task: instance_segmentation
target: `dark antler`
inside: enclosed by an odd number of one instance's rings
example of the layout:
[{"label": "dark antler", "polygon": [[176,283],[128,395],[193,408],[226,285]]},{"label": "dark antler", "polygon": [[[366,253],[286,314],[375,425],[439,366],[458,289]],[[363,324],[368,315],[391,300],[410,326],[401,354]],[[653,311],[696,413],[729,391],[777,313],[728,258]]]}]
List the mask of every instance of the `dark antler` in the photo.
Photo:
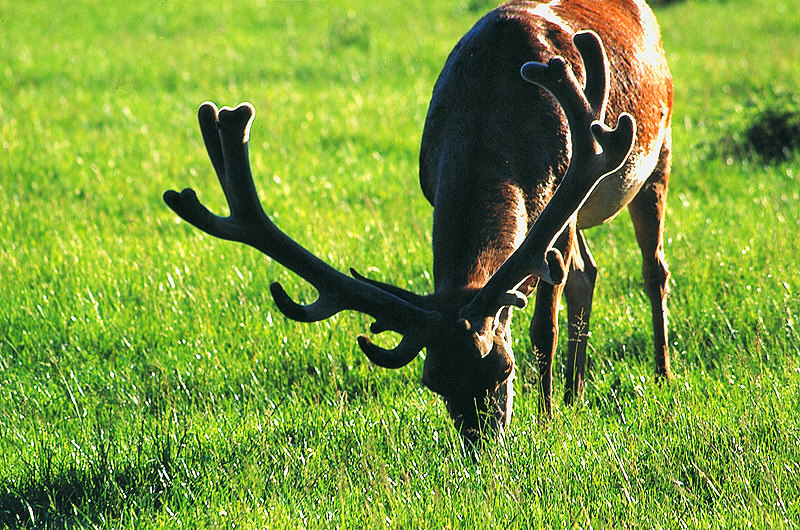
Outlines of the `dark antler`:
[{"label": "dark antler", "polygon": [[[600,39],[593,31],[583,31],[575,34],[573,40],[584,62],[586,73],[586,88],[582,90],[571,69],[562,57],[551,58],[548,64],[530,62],[522,65],[521,74],[526,81],[542,86],[551,93],[563,109],[569,125],[572,151],[569,167],[560,184],[521,244],[496,272],[471,302],[460,310],[460,316],[466,320],[466,325],[480,335],[488,332],[483,328],[488,315],[494,314],[502,300],[522,281],[530,275],[535,275],[550,283],[560,284],[566,277],[565,265],[559,252],[550,246],[578,211],[597,184],[603,177],[617,170],[625,161],[633,145],[635,133],[635,121],[629,113],[620,114],[615,130],[608,128],[603,123],[608,94],[608,66],[605,52]],[[506,305],[524,306],[515,295],[516,303]]]},{"label": "dark antler", "polygon": [[326,319],[343,310],[354,310],[372,316],[375,320],[371,327],[373,334],[389,330],[402,334],[403,338],[396,348],[389,350],[378,347],[363,335],[358,337],[358,343],[368,358],[378,365],[389,368],[399,368],[414,359],[424,345],[434,323],[441,319],[440,314],[415,305],[370,282],[344,275],[321,260],[278,229],[263,209],[256,191],[248,160],[248,142],[250,126],[254,117],[254,108],[246,103],[232,109],[225,107],[218,111],[212,103],[203,103],[198,112],[201,131],[210,159],[219,179],[230,209],[229,217],[216,216],[200,203],[194,191],[188,188],[179,193],[171,190],[164,193],[164,201],[183,219],[212,236],[247,244],[268,255],[312,284],[319,292],[319,300],[309,305],[300,305],[292,300],[278,282],[269,287],[278,307],[287,317],[307,323]]}]

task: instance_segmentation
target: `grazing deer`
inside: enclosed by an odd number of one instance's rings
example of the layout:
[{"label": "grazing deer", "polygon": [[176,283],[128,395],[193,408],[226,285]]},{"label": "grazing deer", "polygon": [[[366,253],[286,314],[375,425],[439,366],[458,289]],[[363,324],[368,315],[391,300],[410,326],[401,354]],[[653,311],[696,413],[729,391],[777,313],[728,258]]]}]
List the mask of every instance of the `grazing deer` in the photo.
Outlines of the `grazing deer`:
[{"label": "grazing deer", "polygon": [[[567,302],[569,333],[565,401],[570,404],[583,389],[588,324],[597,269],[581,231],[609,221],[627,205],[643,257],[644,286],[651,303],[657,377],[670,378],[665,309],[669,273],[664,259],[662,236],[671,151],[670,129],[673,89],[657,22],[643,0],[553,0],[549,3],[517,1],[502,5],[481,19],[456,45],[436,82],[422,137],[419,178],[424,196],[434,205],[432,241],[435,291],[423,296],[351,272],[350,277],[334,269],[280,231],[262,209],[250,172],[247,143],[254,112],[250,104],[220,110],[208,102],[199,108],[200,129],[230,208],[230,217],[216,217],[199,202],[193,190],[167,191],[163,199],[183,220],[216,237],[241,242],[258,249],[310,282],[320,293],[316,303],[297,305],[277,282],[270,289],[278,308],[289,318],[306,322],[324,320],[345,309],[373,316],[372,333],[391,330],[403,336],[396,348],[385,349],[359,335],[358,344],[372,362],[388,369],[407,365],[426,347],[422,383],[442,397],[459,431],[469,442],[479,440],[481,431],[504,433],[511,415],[515,366],[510,329],[512,308],[524,308],[528,296],[537,291],[529,337],[538,360],[541,416],[551,415],[552,365],[558,332],[557,307],[563,290]],[[613,130],[604,125],[606,118],[618,124]]]}]

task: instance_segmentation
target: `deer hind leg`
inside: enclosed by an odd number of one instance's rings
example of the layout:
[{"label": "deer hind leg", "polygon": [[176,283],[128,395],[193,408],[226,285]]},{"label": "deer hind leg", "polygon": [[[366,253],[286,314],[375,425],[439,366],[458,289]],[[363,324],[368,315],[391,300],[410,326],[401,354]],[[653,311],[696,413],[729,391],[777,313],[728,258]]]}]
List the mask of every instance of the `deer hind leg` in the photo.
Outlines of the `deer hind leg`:
[{"label": "deer hind leg", "polygon": [[[533,350],[536,354],[539,372],[539,418],[549,418],[552,413],[552,366],[559,332],[557,315],[559,300],[565,285],[553,285],[540,281],[537,288],[534,313],[530,327],[530,337]],[[557,239],[554,246],[559,249],[567,262],[569,261],[575,227],[573,222]]]},{"label": "deer hind leg", "polygon": [[597,268],[583,235],[580,231],[576,231],[575,247],[568,277],[564,289],[564,293],[567,305],[568,317],[568,333],[569,337],[566,368],[564,400],[565,404],[572,404],[574,400],[582,395],[584,386],[584,378],[589,331],[589,326],[593,295],[597,274]]},{"label": "deer hind leg", "polygon": [[665,212],[671,157],[669,137],[668,135],[661,150],[657,166],[642,188],[628,206],[633,223],[637,240],[642,253],[643,265],[644,288],[651,304],[653,326],[654,330],[655,371],[657,379],[669,379],[671,375],[667,336],[666,296],[669,289],[668,283],[670,274],[664,255],[663,242],[663,235]]}]

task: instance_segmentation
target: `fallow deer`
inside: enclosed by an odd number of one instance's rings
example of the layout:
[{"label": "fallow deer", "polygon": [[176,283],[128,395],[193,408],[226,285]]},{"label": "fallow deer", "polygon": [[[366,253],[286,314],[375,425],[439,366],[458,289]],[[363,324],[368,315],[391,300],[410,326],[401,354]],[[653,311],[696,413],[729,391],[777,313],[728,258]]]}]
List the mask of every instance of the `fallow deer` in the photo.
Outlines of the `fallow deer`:
[{"label": "fallow deer", "polygon": [[[512,308],[524,308],[528,296],[537,291],[530,335],[539,370],[539,410],[543,418],[551,415],[552,365],[558,332],[557,307],[564,291],[570,328],[564,401],[571,403],[583,390],[588,325],[597,270],[581,231],[611,220],[627,205],[643,257],[644,287],[652,305],[656,377],[670,378],[665,301],[669,276],[662,245],[666,193],[671,161],[670,130],[673,90],[657,21],[642,0],[553,0],[548,3],[515,1],[502,5],[483,17],[454,47],[435,85],[421,141],[420,185],[433,207],[434,294],[420,295],[352,273],[350,277],[332,268],[279,230],[261,207],[250,170],[247,144],[254,111],[250,104],[220,110],[208,102],[199,108],[200,129],[229,206],[230,217],[218,217],[201,205],[192,189],[165,192],[164,200],[183,220],[216,237],[245,243],[267,254],[312,284],[320,295],[312,305],[297,305],[277,282],[270,289],[277,306],[288,318],[306,322],[323,320],[345,309],[373,316],[372,333],[391,330],[403,336],[396,348],[383,349],[361,335],[358,344],[372,362],[388,369],[407,365],[426,347],[422,382],[441,396],[461,435],[474,443],[483,432],[504,433],[511,416],[515,368],[510,329]],[[618,125],[613,130],[605,126],[606,117]]]}]

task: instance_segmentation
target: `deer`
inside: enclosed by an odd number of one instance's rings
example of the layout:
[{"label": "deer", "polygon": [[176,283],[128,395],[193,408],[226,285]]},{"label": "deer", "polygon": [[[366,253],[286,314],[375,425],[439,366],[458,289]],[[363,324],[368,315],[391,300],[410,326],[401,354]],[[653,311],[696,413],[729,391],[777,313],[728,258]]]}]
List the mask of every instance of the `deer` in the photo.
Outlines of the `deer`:
[{"label": "deer", "polygon": [[562,294],[566,300],[568,335],[564,391],[565,407],[576,402],[584,394],[588,327],[598,269],[582,231],[606,223],[627,207],[641,252],[644,290],[651,304],[656,380],[670,380],[671,372],[667,338],[666,298],[670,275],[664,256],[663,234],[671,155],[672,80],[655,16],[643,0],[553,0],[548,2],[514,1],[501,5],[480,19],[455,45],[435,83],[421,138],[418,179],[424,196],[432,205],[433,293],[423,295],[350,271],[350,275],[338,271],[281,231],[264,211],[253,180],[248,157],[249,134],[255,111],[249,103],[219,109],[212,103],[202,103],[197,114],[204,143],[230,209],[229,217],[215,215],[202,205],[193,189],[167,190],[162,199],[181,218],[209,235],[254,247],[301,277],[318,291],[318,299],[306,305],[294,301],[277,281],[269,287],[276,306],[287,318],[303,322],[321,321],[348,309],[374,318],[369,330],[374,334],[391,331],[401,336],[394,347],[382,347],[363,334],[356,338],[361,351],[377,366],[393,370],[408,365],[425,349],[422,384],[441,397],[462,439],[472,445],[492,436],[502,439],[511,421],[516,367],[511,334],[512,312],[536,297],[528,334],[538,370],[538,418],[552,418],[553,364],[559,331],[558,310]]}]

